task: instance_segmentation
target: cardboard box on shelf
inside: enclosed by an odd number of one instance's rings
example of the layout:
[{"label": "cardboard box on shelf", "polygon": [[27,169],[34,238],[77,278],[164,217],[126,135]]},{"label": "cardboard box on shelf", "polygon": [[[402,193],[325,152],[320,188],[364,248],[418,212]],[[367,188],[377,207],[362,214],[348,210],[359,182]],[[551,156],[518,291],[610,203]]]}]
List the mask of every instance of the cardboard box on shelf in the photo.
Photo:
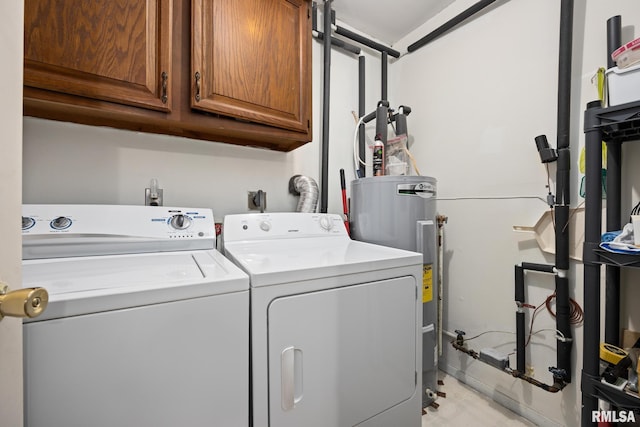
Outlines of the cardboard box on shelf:
[{"label": "cardboard box on shelf", "polygon": [[636,332],[628,329],[624,329],[623,331],[622,344],[622,348],[625,349],[631,348],[640,338],[640,332]]},{"label": "cardboard box on shelf", "polygon": [[[623,349],[628,349],[634,346],[634,345],[640,338],[640,332],[636,332],[628,329],[623,329],[622,346]],[[636,361],[636,370],[640,378],[640,361]]]}]

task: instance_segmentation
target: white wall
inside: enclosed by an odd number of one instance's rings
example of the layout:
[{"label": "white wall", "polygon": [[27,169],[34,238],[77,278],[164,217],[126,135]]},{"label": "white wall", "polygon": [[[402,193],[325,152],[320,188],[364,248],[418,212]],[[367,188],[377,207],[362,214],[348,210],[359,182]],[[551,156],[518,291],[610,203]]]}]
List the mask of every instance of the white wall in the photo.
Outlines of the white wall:
[{"label": "white wall", "polygon": [[[438,212],[448,217],[445,233],[445,330],[464,329],[468,338],[489,330],[515,332],[514,265],[524,262],[554,263],[553,256],[541,252],[532,236],[512,231],[512,225],[533,225],[548,208],[544,202],[531,196],[546,198],[547,173],[536,152],[534,137],[545,133],[551,145],[556,146],[557,88],[560,2],[553,0],[513,0],[497,2],[489,9],[445,36],[400,59],[392,67],[393,87],[391,103],[411,105],[410,130],[415,140],[412,148],[423,174],[437,177],[439,185]],[[597,98],[597,93],[590,80],[599,66],[606,66],[606,20],[613,15],[622,14],[623,42],[640,36],[640,4],[633,0],[575,2],[574,18],[571,120],[571,166],[572,206],[583,202],[578,196],[579,179],[578,158],[583,145],[582,118],[586,103]],[[582,327],[574,328],[573,383],[557,396],[495,370],[445,345],[441,367],[541,425],[578,425],[581,403],[580,390]],[[535,379],[552,384],[548,366],[557,366],[554,333],[547,331],[533,337],[527,351],[527,363],[533,367]],[[526,276],[528,302],[539,306],[554,289],[554,278],[533,273]],[[476,1],[459,1],[398,44],[405,46],[417,40]],[[508,355],[515,349],[515,336],[503,333],[490,333],[468,343],[475,351],[493,346]],[[572,261],[570,273],[571,296],[582,305],[582,265]],[[545,310],[536,317],[534,329],[555,328],[554,320]],[[628,307],[622,326],[638,324],[638,312]],[[637,287],[623,287],[623,294],[638,301]],[[553,191],[555,176],[555,164],[550,169]]]}]

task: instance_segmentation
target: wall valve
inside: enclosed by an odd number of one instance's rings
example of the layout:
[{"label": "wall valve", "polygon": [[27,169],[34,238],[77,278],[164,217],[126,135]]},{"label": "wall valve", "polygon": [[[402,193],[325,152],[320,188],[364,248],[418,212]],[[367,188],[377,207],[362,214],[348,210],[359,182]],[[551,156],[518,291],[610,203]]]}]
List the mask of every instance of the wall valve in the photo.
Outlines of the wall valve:
[{"label": "wall valve", "polygon": [[568,376],[566,370],[554,367],[549,367],[549,372],[551,372],[555,380],[565,381],[566,380]]}]

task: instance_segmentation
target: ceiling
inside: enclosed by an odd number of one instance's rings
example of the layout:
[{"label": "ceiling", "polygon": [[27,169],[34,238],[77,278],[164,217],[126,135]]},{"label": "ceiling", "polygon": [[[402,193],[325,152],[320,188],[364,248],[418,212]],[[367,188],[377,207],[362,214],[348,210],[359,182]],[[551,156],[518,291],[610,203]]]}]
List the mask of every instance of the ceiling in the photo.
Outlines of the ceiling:
[{"label": "ceiling", "polygon": [[[337,20],[360,32],[391,46],[449,6],[455,0],[395,0],[391,1],[381,0],[333,0],[332,7],[335,12]],[[318,0],[318,8],[323,7],[323,3]]]}]

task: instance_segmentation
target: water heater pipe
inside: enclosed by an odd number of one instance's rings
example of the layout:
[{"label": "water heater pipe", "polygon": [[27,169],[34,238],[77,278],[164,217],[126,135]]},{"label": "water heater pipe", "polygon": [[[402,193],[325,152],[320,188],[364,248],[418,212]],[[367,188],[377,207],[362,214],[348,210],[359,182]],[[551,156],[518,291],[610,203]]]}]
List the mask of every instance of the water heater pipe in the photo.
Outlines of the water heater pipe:
[{"label": "water heater pipe", "polygon": [[443,293],[444,271],[443,265],[444,255],[444,224],[448,221],[448,217],[441,215],[437,215],[438,234],[438,238],[437,242],[438,246],[438,296],[437,314],[438,344],[437,342],[439,356],[442,356],[443,315]]}]

